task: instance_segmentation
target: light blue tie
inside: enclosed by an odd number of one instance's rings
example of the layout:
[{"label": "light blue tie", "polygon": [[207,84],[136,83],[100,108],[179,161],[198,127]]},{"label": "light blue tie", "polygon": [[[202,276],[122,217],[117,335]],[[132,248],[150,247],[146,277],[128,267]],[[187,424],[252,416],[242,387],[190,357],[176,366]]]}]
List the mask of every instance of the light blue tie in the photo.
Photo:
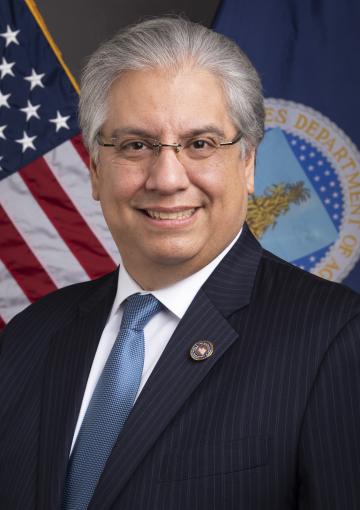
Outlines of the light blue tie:
[{"label": "light blue tie", "polygon": [[69,462],[64,492],[63,510],[85,510],[88,506],[107,460],[119,434],[132,408],[139,387],[142,374],[144,359],[144,337],[143,330],[148,321],[161,310],[162,304],[151,294],[142,295],[136,294],[126,299],[120,330],[93,394],[82,424]]}]

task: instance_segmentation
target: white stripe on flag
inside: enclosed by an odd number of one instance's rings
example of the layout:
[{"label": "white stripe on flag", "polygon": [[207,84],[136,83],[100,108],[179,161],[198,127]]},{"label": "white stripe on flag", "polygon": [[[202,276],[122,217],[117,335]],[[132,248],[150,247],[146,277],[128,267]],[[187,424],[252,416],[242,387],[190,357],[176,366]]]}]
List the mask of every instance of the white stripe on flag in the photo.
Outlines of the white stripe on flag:
[{"label": "white stripe on flag", "polygon": [[62,287],[76,282],[85,281],[89,279],[88,275],[75,257],[69,249],[39,205],[18,173],[14,174],[1,181],[0,186],[3,207],[25,241],[32,250],[46,271],[58,287]]},{"label": "white stripe on flag", "polygon": [[61,186],[72,201],[81,215],[114,261],[118,264],[119,256],[117,248],[113,240],[103,217],[99,203],[92,199],[89,173],[88,169],[70,141],[67,141],[53,149],[43,156],[46,162]]},{"label": "white stripe on flag", "polygon": [[12,317],[29,305],[30,302],[17,283],[4,265],[0,259],[0,281],[1,285],[0,302],[0,314],[6,323],[10,321]]}]

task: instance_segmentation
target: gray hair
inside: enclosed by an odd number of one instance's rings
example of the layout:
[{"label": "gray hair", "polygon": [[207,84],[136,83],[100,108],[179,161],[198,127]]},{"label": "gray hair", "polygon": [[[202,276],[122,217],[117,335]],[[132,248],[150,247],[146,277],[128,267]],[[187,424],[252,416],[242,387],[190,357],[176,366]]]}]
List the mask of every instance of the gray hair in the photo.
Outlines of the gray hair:
[{"label": "gray hair", "polygon": [[256,148],[262,139],[264,130],[264,110],[261,83],[256,71],[246,56],[236,44],[228,38],[205,27],[180,17],[162,17],[147,20],[121,30],[112,38],[103,44],[93,53],[83,71],[80,97],[79,118],[85,144],[96,162],[98,155],[97,135],[106,118],[107,110],[107,96],[113,81],[126,71],[161,68],[176,71],[190,64],[204,69],[214,74],[222,85],[230,116],[235,125],[243,134],[242,153],[249,148]]}]

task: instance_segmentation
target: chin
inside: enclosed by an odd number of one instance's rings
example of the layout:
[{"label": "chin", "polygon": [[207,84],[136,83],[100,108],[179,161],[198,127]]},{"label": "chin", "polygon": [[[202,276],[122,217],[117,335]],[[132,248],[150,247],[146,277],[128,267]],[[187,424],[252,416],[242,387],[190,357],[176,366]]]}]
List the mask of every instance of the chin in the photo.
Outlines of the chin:
[{"label": "chin", "polygon": [[196,242],[187,240],[187,242],[179,239],[169,239],[165,241],[167,242],[155,243],[147,250],[147,258],[152,260],[154,263],[168,266],[186,264],[196,259],[201,251],[201,246],[198,246]]},{"label": "chin", "polygon": [[151,254],[148,258],[152,260],[154,264],[158,265],[169,266],[174,266],[185,265],[193,260],[196,255],[197,254],[184,252],[182,251],[173,250],[169,252],[159,251]]}]

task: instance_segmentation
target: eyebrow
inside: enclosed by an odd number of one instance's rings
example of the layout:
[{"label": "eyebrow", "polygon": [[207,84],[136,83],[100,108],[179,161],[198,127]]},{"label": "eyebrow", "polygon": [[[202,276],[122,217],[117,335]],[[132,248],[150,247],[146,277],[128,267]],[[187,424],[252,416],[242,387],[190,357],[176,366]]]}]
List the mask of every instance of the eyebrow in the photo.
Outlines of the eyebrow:
[{"label": "eyebrow", "polygon": [[[130,127],[126,127],[115,129],[112,133],[111,138],[118,138],[126,134],[138,136],[144,138],[148,138],[156,140],[159,140],[159,135],[144,129],[128,126]],[[184,131],[183,133],[178,136],[181,138],[190,138],[198,136],[204,134],[215,134],[223,138],[225,132],[214,125],[206,125],[198,128],[195,128]]]},{"label": "eyebrow", "polygon": [[198,128],[192,129],[184,132],[182,136],[182,137],[187,138],[189,138],[197,136],[204,134],[215,134],[219,136],[219,137],[223,137],[225,136],[224,131],[213,125],[205,125],[207,126],[202,126]]},{"label": "eyebrow", "polygon": [[133,127],[126,127],[122,128],[119,128],[114,130],[111,135],[111,138],[117,138],[120,136],[128,134],[146,138],[155,138],[154,134],[147,131],[146,130]]}]

